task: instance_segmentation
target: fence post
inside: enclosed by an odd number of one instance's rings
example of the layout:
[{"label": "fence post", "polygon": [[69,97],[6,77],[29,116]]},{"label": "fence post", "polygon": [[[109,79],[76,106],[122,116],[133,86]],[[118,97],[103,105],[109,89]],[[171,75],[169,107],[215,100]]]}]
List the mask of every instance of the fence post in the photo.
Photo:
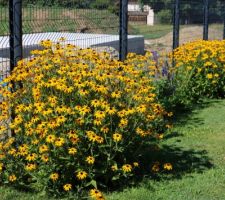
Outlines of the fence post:
[{"label": "fence post", "polygon": [[[10,74],[14,68],[19,60],[22,59],[22,0],[10,0],[9,3],[9,24],[10,34],[9,38],[10,48]],[[14,119],[15,117],[15,112],[13,108],[11,111],[11,119]],[[15,130],[12,130],[8,132],[8,136],[10,137],[15,134],[14,131]],[[13,86],[12,91],[14,91],[15,87],[14,83],[12,81]]]},{"label": "fence post", "polygon": [[12,71],[15,66],[16,66],[18,61],[21,59],[22,59],[22,0],[10,0],[9,3],[9,16],[10,38],[10,42],[9,40],[10,46],[10,71]]},{"label": "fence post", "polygon": [[173,21],[173,49],[177,48],[179,45],[179,30],[180,26],[179,28],[180,18],[180,0],[174,0],[174,6]]},{"label": "fence post", "polygon": [[119,48],[119,57],[120,61],[124,61],[126,59],[128,50],[128,0],[120,0],[120,31]]},{"label": "fence post", "polygon": [[203,40],[208,40],[208,36],[209,20],[209,0],[204,0],[204,11],[203,26],[204,24],[203,33]]}]

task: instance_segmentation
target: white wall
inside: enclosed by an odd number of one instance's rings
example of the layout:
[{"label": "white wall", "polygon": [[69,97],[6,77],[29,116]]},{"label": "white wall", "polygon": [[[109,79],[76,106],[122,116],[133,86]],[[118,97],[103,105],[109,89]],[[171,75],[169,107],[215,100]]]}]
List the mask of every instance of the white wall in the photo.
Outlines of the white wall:
[{"label": "white wall", "polygon": [[141,11],[141,6],[140,8],[139,4],[128,4],[128,11]]},{"label": "white wall", "polygon": [[[144,5],[143,10],[143,11],[148,12],[147,21],[147,25],[154,25],[154,12],[152,8],[151,10],[151,7],[147,5]],[[134,4],[134,3],[132,4],[128,4],[128,11],[141,11],[141,8],[139,4]]]}]

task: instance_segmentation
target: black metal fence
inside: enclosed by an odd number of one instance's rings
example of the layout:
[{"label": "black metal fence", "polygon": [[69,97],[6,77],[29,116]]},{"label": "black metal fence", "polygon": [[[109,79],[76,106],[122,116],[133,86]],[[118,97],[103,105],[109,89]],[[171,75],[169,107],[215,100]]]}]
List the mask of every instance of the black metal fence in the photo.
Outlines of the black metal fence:
[{"label": "black metal fence", "polygon": [[203,39],[210,40],[214,39],[221,40],[225,38],[224,22],[225,22],[225,0],[178,0],[164,1],[160,0],[156,1],[147,0],[143,2],[141,6],[137,1],[132,1],[132,5],[130,5],[130,11],[128,11],[129,19],[129,34],[140,34],[145,36],[145,48],[152,51],[162,52],[165,51],[170,51],[180,45],[194,40]]},{"label": "black metal fence", "polygon": [[3,77],[7,75],[19,59],[29,56],[29,50],[39,48],[39,42],[44,39],[49,39],[56,41],[61,37],[67,38],[65,42],[74,44],[82,48],[89,47],[109,51],[116,56],[120,53],[119,59],[124,60],[128,51],[133,51],[139,53],[144,53],[144,49],[146,49],[158,52],[165,51],[169,51],[186,42],[198,39],[221,39],[225,38],[225,0],[178,0],[164,1],[160,0],[156,1],[144,0],[140,1],[130,0],[0,0],[0,70]]},{"label": "black metal fence", "polygon": [[[3,77],[9,73],[11,64],[11,69],[15,66],[17,61],[23,57],[29,57],[30,50],[39,48],[40,40],[49,39],[55,42],[59,40],[59,38],[64,37],[66,43],[74,44],[82,48],[91,47],[96,49],[109,51],[113,53],[117,56],[119,48],[119,19],[118,6],[114,1],[104,4],[91,0],[42,0],[0,0],[0,64],[0,70]],[[111,45],[114,48],[110,48]]]}]

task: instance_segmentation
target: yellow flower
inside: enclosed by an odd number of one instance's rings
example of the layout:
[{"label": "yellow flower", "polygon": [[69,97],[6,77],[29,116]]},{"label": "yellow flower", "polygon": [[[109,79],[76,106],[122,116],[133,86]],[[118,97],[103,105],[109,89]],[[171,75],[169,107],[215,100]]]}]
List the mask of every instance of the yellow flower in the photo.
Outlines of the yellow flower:
[{"label": "yellow flower", "polygon": [[205,76],[209,79],[212,79],[213,77],[214,76],[210,73]]},{"label": "yellow flower", "polygon": [[134,167],[139,167],[139,163],[137,162],[133,162]]},{"label": "yellow flower", "polygon": [[119,127],[122,128],[123,128],[127,126],[128,122],[129,121],[125,118],[123,118],[120,120]]},{"label": "yellow flower", "polygon": [[13,174],[9,176],[9,181],[11,182],[15,182],[17,180],[17,176],[16,178],[15,174]]},{"label": "yellow flower", "polygon": [[118,169],[117,165],[113,165],[112,167],[111,165],[111,170],[114,171],[118,170]]},{"label": "yellow flower", "polygon": [[54,136],[56,135],[51,135],[53,134],[49,135],[46,137],[46,142],[49,143],[53,143],[54,142],[56,137]]},{"label": "yellow flower", "polygon": [[137,110],[137,112],[142,113],[146,112],[146,106],[145,105],[141,105],[136,108]]},{"label": "yellow flower", "polygon": [[169,117],[173,116],[173,112],[168,112],[170,113],[167,113],[168,118]]},{"label": "yellow flower", "polygon": [[86,158],[86,162],[91,165],[94,164],[95,160],[95,158],[91,156],[89,156]]},{"label": "yellow flower", "polygon": [[170,129],[174,126],[172,124],[166,124],[166,128]]},{"label": "yellow flower", "polygon": [[66,191],[70,191],[72,189],[72,185],[70,184],[65,184],[63,187],[64,190]]},{"label": "yellow flower", "polygon": [[69,147],[68,152],[70,155],[75,155],[77,153],[77,149],[75,148],[70,148]]},{"label": "yellow flower", "polygon": [[113,107],[108,107],[110,108],[106,109],[106,112],[110,115],[112,115],[116,113],[116,109]]},{"label": "yellow flower", "polygon": [[42,153],[47,152],[49,149],[47,145],[41,145],[39,148],[39,152]]},{"label": "yellow flower", "polygon": [[121,96],[121,92],[120,91],[116,91],[111,93],[112,98],[120,98]]},{"label": "yellow flower", "polygon": [[219,76],[219,74],[215,73],[214,76],[216,78],[220,77]]},{"label": "yellow flower", "polygon": [[159,168],[160,163],[159,162],[155,162],[152,167],[153,168],[151,168],[153,172],[158,172],[160,170],[160,166]]},{"label": "yellow flower", "polygon": [[84,119],[83,118],[79,118],[75,120],[76,123],[81,126],[82,125],[84,124]]},{"label": "yellow flower", "polygon": [[35,165],[37,164],[35,164],[30,163],[26,165],[25,168],[27,171],[31,171],[35,170],[37,166]]},{"label": "yellow flower", "polygon": [[95,189],[91,189],[89,193],[91,198],[97,200],[105,200],[105,199],[103,195],[99,190]]},{"label": "yellow flower", "polygon": [[39,142],[39,140],[35,139],[36,140],[32,140],[31,143],[35,145],[37,145]]},{"label": "yellow flower", "polygon": [[3,163],[0,163],[0,173],[3,169],[3,165],[4,167]]},{"label": "yellow flower", "polygon": [[0,126],[0,134],[7,130],[5,126]]},{"label": "yellow flower", "polygon": [[57,173],[53,173],[50,175],[50,179],[53,181],[57,181],[59,177],[59,174]]},{"label": "yellow flower", "polygon": [[59,139],[58,137],[55,141],[55,146],[59,147],[63,146],[65,142],[64,138],[59,137]]},{"label": "yellow flower", "polygon": [[105,133],[105,134],[109,132],[109,128],[107,127],[102,127],[101,130],[101,132]]},{"label": "yellow flower", "polygon": [[5,158],[5,154],[4,153],[0,153],[0,160]]},{"label": "yellow flower", "polygon": [[126,173],[133,171],[132,170],[132,166],[130,164],[126,164],[122,166],[122,170]]},{"label": "yellow flower", "polygon": [[31,161],[33,161],[37,159],[37,154],[33,153],[32,154],[28,154],[26,158],[26,160]]},{"label": "yellow flower", "polygon": [[94,114],[94,115],[96,118],[101,120],[104,119],[106,115],[104,111],[96,111]]},{"label": "yellow flower", "polygon": [[169,171],[173,169],[173,167],[171,163],[165,163],[163,166],[164,169]]},{"label": "yellow flower", "polygon": [[162,134],[157,134],[156,138],[157,136],[157,139],[163,139],[164,135]]},{"label": "yellow flower", "polygon": [[24,156],[28,154],[28,146],[26,144],[22,144],[24,145],[19,146],[18,151],[19,149],[18,153],[19,155]]},{"label": "yellow flower", "polygon": [[97,143],[102,144],[104,141],[103,137],[99,136],[97,136],[96,141]]},{"label": "yellow flower", "polygon": [[95,142],[101,143],[105,140],[100,136],[99,136],[92,131],[86,131],[87,136],[90,141]]},{"label": "yellow flower", "polygon": [[50,40],[42,40],[40,44],[42,46],[46,48],[50,48],[52,45],[52,41]]},{"label": "yellow flower", "polygon": [[122,140],[122,135],[118,133],[114,133],[116,134],[113,134],[113,140],[116,142],[118,142]]},{"label": "yellow flower", "polygon": [[58,39],[60,40],[58,41],[62,41],[62,42],[66,41],[66,38],[62,37]]},{"label": "yellow flower", "polygon": [[79,173],[78,171],[76,175],[77,179],[82,180],[86,178],[88,174],[86,173],[88,172],[83,171],[79,171]]},{"label": "yellow flower", "polygon": [[94,125],[99,126],[103,123],[102,122],[101,119],[95,119],[93,122]]},{"label": "yellow flower", "polygon": [[91,105],[96,108],[97,107],[101,105],[101,102],[99,100],[95,99],[91,101]]},{"label": "yellow flower", "polygon": [[49,161],[49,156],[46,154],[45,154],[41,156],[41,160],[46,163]]},{"label": "yellow flower", "polygon": [[62,124],[63,123],[66,121],[66,117],[64,116],[60,116],[56,118],[56,123]]}]

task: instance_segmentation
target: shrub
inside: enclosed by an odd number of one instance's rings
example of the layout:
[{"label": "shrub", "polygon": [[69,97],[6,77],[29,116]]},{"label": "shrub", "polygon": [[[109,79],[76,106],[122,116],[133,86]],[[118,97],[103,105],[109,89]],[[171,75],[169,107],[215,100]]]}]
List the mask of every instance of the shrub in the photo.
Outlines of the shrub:
[{"label": "shrub", "polygon": [[180,102],[185,103],[196,102],[201,99],[205,97],[210,98],[219,98],[224,97],[225,93],[225,40],[221,41],[203,41],[199,41],[191,42],[181,46],[174,51],[172,56],[171,52],[171,59],[174,55],[174,66],[171,71],[174,77],[173,82],[176,91],[175,93]]},{"label": "shrub", "polygon": [[156,14],[157,21],[161,24],[171,24],[172,22],[172,14],[171,10],[162,10]]},{"label": "shrub", "polygon": [[[13,137],[9,137],[6,141],[0,143],[0,177],[3,182],[17,186],[26,186],[38,190],[50,192],[56,196],[74,191],[78,195],[83,195],[84,191],[91,189],[90,195],[98,199],[104,199],[97,187],[118,185],[141,169],[141,149],[143,145],[159,140],[166,128],[165,123],[165,117],[169,115],[158,102],[152,82],[156,70],[152,56],[149,52],[144,56],[137,56],[131,53],[125,63],[113,59],[106,53],[98,53],[90,49],[79,49],[71,45],[62,46],[48,40],[42,42],[43,50],[35,50],[31,53],[35,56],[29,60],[21,60],[12,73],[4,82],[9,85],[1,88],[1,93],[4,99],[0,106],[2,120],[7,120],[14,109],[15,119],[8,125],[14,132]],[[8,124],[1,126],[1,133],[6,132]],[[15,92],[10,92],[10,88]],[[13,81],[14,85],[9,83]]]}]

